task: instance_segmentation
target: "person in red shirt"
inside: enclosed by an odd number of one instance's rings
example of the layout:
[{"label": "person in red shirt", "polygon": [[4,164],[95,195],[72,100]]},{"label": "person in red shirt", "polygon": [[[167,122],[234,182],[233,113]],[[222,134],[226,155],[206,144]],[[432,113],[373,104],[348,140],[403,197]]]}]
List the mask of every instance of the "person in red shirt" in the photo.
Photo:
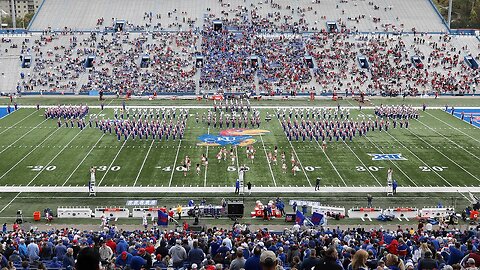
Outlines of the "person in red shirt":
[{"label": "person in red shirt", "polygon": [[116,248],[116,244],[112,239],[108,239],[106,243],[106,245],[110,247],[112,250],[113,251],[115,252]]}]

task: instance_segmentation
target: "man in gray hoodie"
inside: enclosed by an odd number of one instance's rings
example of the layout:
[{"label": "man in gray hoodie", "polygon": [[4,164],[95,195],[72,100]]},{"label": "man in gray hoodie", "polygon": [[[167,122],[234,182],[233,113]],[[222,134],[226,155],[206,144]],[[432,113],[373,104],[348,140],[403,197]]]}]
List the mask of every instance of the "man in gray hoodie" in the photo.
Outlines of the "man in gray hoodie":
[{"label": "man in gray hoodie", "polygon": [[180,239],[178,239],[177,238],[176,243],[173,247],[170,248],[169,253],[173,261],[173,267],[176,268],[182,267],[184,262],[187,258],[186,250],[181,246],[181,242],[182,243]]}]

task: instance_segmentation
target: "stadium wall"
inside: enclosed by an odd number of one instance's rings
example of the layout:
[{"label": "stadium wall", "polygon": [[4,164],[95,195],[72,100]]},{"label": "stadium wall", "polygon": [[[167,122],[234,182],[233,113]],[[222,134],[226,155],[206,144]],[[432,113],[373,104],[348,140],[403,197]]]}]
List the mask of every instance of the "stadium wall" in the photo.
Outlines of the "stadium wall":
[{"label": "stadium wall", "polygon": [[428,2],[429,2],[436,13],[440,18],[442,22],[448,31],[450,32],[451,30],[448,26],[447,22],[445,20],[439,11],[436,6],[433,2],[433,0],[428,0]]},{"label": "stadium wall", "polygon": [[30,29],[30,28],[35,20],[37,16],[40,12],[46,0],[43,0],[39,7],[37,11],[34,15],[29,23],[28,28],[27,26],[27,31],[31,30]]}]

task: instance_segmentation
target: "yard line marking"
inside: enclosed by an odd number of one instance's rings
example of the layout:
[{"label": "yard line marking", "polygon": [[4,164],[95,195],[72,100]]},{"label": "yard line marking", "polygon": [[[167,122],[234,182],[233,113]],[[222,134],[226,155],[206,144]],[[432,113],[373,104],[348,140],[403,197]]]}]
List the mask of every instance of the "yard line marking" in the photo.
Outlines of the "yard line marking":
[{"label": "yard line marking", "polygon": [[[334,170],[337,174],[344,184],[346,187],[347,185],[344,179],[340,174],[337,169],[332,162],[326,153],[327,152],[322,149],[322,151],[325,156]],[[315,141],[320,148],[321,146],[318,141],[319,140],[315,140]]]},{"label": "yard line marking", "polygon": [[[205,168],[204,183],[204,187],[206,187],[207,181],[207,176],[208,164]],[[209,147],[207,144],[206,153],[206,158],[208,162],[208,155]],[[208,127],[207,132],[208,135],[210,131],[210,127]]]},{"label": "yard line marking", "polygon": [[147,159],[150,151],[151,151],[151,149],[154,143],[154,140],[152,140],[152,143],[151,143],[149,148],[146,154],[142,164],[136,178],[133,186],[135,186],[141,173]]},{"label": "yard line marking", "polygon": [[19,192],[7,205],[0,210],[0,214],[1,213],[8,207],[12,204],[15,199],[17,199],[17,197],[23,192]]},{"label": "yard line marking", "polygon": [[74,141],[76,137],[82,133],[85,129],[83,129],[79,132],[77,132],[77,133],[61,150],[47,163],[48,164],[43,167],[42,168],[34,177],[27,185],[28,187],[45,169],[46,168],[47,168],[68,146],[69,145]]},{"label": "yard line marking", "polygon": [[[392,138],[406,149],[414,156],[420,161],[422,162],[424,166],[430,167],[420,158],[408,148],[400,141],[389,133],[389,132],[386,131],[385,133],[389,135]],[[431,170],[438,176],[446,182],[449,186],[454,186],[451,183],[442,176],[435,170]]]},{"label": "yard line marking", "polygon": [[108,167],[105,173],[98,184],[99,187],[103,181],[113,165],[113,164],[116,160],[118,156],[124,147],[126,143],[129,138],[129,136],[126,137],[128,138],[124,140],[124,142],[117,153],[112,161]]},{"label": "yard line marking", "polygon": [[[364,167],[364,168],[368,168],[367,167],[364,163],[352,149],[344,140],[343,142],[347,147],[355,156],[360,162]],[[374,174],[369,170],[367,170],[370,174],[376,181],[381,187],[382,185]]]},{"label": "yard line marking", "polygon": [[[460,130],[460,129],[453,126],[439,118],[425,111],[425,113],[429,115],[438,120],[447,125],[452,129],[456,130],[457,131],[474,140],[475,141],[480,143],[480,140],[479,140]],[[447,113],[449,115],[448,113],[442,110],[442,112]],[[456,121],[457,120],[459,119],[455,117]]]},{"label": "yard line marking", "polygon": [[59,128],[58,128],[54,131],[41,142],[30,151],[30,152],[23,156],[23,158],[21,159],[1,176],[0,175],[0,179],[1,179],[11,171],[20,163],[24,160],[34,151],[38,148],[39,148],[41,144],[42,144],[47,140],[59,130],[61,129]]},{"label": "yard line marking", "polygon": [[[391,160],[389,161],[405,176],[417,187],[418,187],[418,185],[401,169],[396,163]],[[372,141],[367,137],[369,136],[363,136],[373,145],[383,154],[385,153]]]},{"label": "yard line marking", "polygon": [[22,122],[26,119],[32,115],[36,113],[36,111],[33,111],[32,113],[26,116],[19,121],[13,125],[9,127],[5,130],[1,132],[0,131],[0,135],[12,128],[16,126],[18,124]]},{"label": "yard line marking", "polygon": [[180,149],[180,148],[182,141],[181,139],[177,147],[177,150],[175,158],[174,163],[172,170],[171,175],[169,182],[169,188],[171,185],[172,181],[174,172],[175,172],[177,160]]},{"label": "yard line marking", "polygon": [[271,167],[270,161],[268,159],[268,155],[266,151],[265,145],[263,139],[263,138],[260,134],[260,137],[263,147],[266,159],[271,173],[272,177],[275,187],[277,186],[276,181],[274,176],[273,171]]},{"label": "yard line marking", "polygon": [[409,130],[409,132],[421,140],[439,153],[450,161],[458,167],[474,178],[478,181],[480,181],[480,179],[468,171],[464,168],[462,167],[457,163],[451,159],[443,153],[426,141],[421,137]]},{"label": "yard line marking", "polygon": [[436,133],[437,134],[441,136],[457,146],[458,147],[460,148],[478,160],[480,160],[480,158],[476,155],[467,150],[463,147],[450,139],[442,134],[433,129],[429,126],[418,120],[418,122],[425,126]]},{"label": "yard line marking", "polygon": [[66,184],[70,179],[73,175],[83,163],[89,155],[93,150],[95,147],[105,135],[105,133],[102,134],[102,135],[97,141],[91,148],[87,154],[86,154],[82,160],[77,166],[74,170],[65,181],[62,185],[63,186],[67,185]]},{"label": "yard line marking", "polygon": [[16,140],[1,151],[0,154],[7,150],[7,149],[11,147],[17,142],[26,136],[40,125],[44,123],[44,122],[48,120],[46,118],[45,120],[38,124],[37,126],[33,127],[34,128],[30,130],[26,133],[20,137]]},{"label": "yard line marking", "polygon": [[[289,143],[293,152],[296,157],[296,159],[299,163],[306,178],[310,186],[311,188],[312,186],[311,182],[310,180],[297,154],[294,148],[292,142],[285,138]],[[279,118],[277,117],[279,123],[281,129],[281,123]],[[285,134],[281,134],[284,135],[286,135]],[[282,132],[283,133],[283,129]]]}]

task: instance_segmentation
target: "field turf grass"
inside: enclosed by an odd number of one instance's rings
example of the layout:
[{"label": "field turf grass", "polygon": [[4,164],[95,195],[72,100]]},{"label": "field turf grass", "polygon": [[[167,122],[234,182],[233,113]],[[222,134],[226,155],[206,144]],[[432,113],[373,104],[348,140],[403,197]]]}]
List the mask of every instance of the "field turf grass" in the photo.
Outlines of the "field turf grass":
[{"label": "field turf grass", "polygon": [[[314,186],[316,177],[321,177],[321,186],[358,187],[358,191],[368,193],[368,186],[384,186],[388,167],[392,167],[400,187],[431,186],[449,187],[466,186],[477,186],[480,180],[480,130],[439,109],[432,109],[420,113],[420,119],[411,121],[408,129],[391,129],[387,132],[369,132],[367,137],[356,137],[353,142],[330,142],[325,153],[316,142],[289,142],[283,133],[279,122],[275,117],[267,124],[264,120],[260,128],[270,130],[268,134],[257,136],[255,164],[247,160],[244,147],[238,147],[238,164],[246,164],[251,168],[247,175],[257,191],[263,187]],[[118,142],[115,135],[104,135],[99,129],[58,128],[55,120],[45,120],[42,110],[22,108],[0,120],[0,185],[45,186],[86,186],[89,179],[89,167],[97,166],[97,186],[112,186],[112,193],[119,186],[137,187],[142,186],[185,187],[183,198],[189,197],[188,187],[205,187],[206,194],[216,187],[233,187],[238,174],[229,167],[230,161],[217,162],[215,156],[220,148],[197,146],[199,136],[203,134],[218,134],[220,129],[208,128],[206,124],[195,124],[195,117],[189,117],[184,140],[173,141],[131,140]],[[84,194],[62,194],[78,199],[54,199],[51,194],[1,193],[0,216],[12,216],[19,200],[23,201],[25,207],[32,207],[36,201],[44,205],[86,205],[111,205],[125,203],[125,199],[110,200],[98,198],[98,202],[86,201],[77,197],[86,196],[86,187]],[[265,152],[273,151],[274,146],[287,153],[287,165],[292,152],[301,163],[299,172],[294,177],[289,168],[286,174],[282,173],[280,159],[277,166],[269,166]],[[197,176],[193,169],[185,176],[177,168],[187,154],[192,158],[192,164],[200,163],[200,156],[208,152],[209,162],[208,171],[203,168],[201,174]],[[399,153],[408,160],[401,161],[374,161],[368,154]],[[448,103],[460,106],[463,100],[471,106],[479,103],[478,99],[456,99],[440,101],[429,100],[437,105]],[[373,116],[373,111],[364,109],[360,112],[355,104],[349,102],[344,106],[351,105],[351,118]],[[295,105],[336,106],[329,102],[322,103],[278,102],[279,106]],[[108,108],[101,112],[99,108],[92,108],[89,114],[99,114],[106,118],[113,118],[113,108]],[[191,101],[181,101],[191,105],[211,105],[211,103]],[[206,112],[206,108],[190,109],[190,114]],[[272,114],[275,110],[264,108],[260,110],[263,119],[267,112]],[[421,99],[411,100],[411,104],[422,104]],[[145,102],[135,101],[136,105],[153,105]],[[122,104],[118,99],[105,104]],[[133,193],[120,196],[139,198]],[[28,104],[36,104],[39,100],[31,99]],[[402,103],[401,99],[394,99],[394,104]],[[58,99],[56,104],[64,104],[63,99]],[[50,97],[45,104],[54,103]],[[324,200],[325,204],[334,203],[330,200]],[[359,202],[364,203],[362,194]],[[85,102],[79,98],[76,103]],[[279,194],[263,195],[273,197]]]}]

